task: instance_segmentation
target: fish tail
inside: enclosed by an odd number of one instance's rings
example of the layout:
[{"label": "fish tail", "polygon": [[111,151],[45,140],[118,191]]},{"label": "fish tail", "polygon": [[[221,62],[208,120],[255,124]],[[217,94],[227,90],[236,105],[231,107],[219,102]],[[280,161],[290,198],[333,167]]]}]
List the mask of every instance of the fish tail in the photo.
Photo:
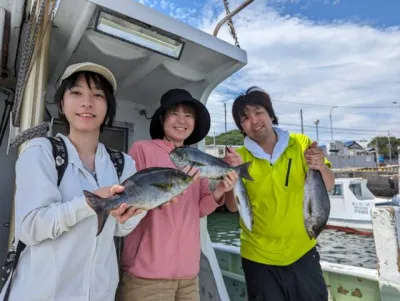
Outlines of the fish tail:
[{"label": "fish tail", "polygon": [[107,203],[106,199],[103,198],[95,194],[85,190],[83,192],[88,204],[96,213],[98,221],[98,230],[96,236],[98,236],[102,231],[109,215],[105,208],[106,208],[106,203]]},{"label": "fish tail", "polygon": [[251,162],[247,162],[234,168],[235,170],[241,178],[244,178],[251,181],[255,181],[254,180],[250,175],[248,170],[252,162],[250,161]]}]

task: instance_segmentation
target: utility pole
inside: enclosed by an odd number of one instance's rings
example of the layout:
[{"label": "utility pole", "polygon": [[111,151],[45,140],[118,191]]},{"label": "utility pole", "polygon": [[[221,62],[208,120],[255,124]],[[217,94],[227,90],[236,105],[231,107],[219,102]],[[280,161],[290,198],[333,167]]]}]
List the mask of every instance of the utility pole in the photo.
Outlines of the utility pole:
[{"label": "utility pole", "polygon": [[225,119],[225,148],[226,148],[228,143],[227,142],[227,113],[226,106],[226,102],[224,103]]},{"label": "utility pole", "polygon": [[336,106],[332,106],[330,109],[330,119],[331,135],[331,141],[333,141],[333,133],[332,118],[332,110],[338,107]]},{"label": "utility pole", "polygon": [[398,158],[398,165],[397,163],[398,171],[398,194],[400,194],[400,146],[397,146]]},{"label": "utility pole", "polygon": [[377,140],[375,145],[376,149],[376,158],[377,164],[378,170],[380,166],[379,159],[379,154],[378,143]]},{"label": "utility pole", "polygon": [[317,140],[318,145],[319,143],[319,138],[318,127],[319,121],[320,123],[319,119],[316,119],[314,122],[314,123],[316,126],[316,130]]},{"label": "utility pole", "polygon": [[300,109],[300,113],[301,123],[301,133],[304,134],[304,130],[303,119],[303,113],[302,109]]},{"label": "utility pole", "polygon": [[214,154],[215,156],[216,146],[216,134],[214,129],[214,140],[213,138],[214,142]]},{"label": "utility pole", "polygon": [[389,164],[392,164],[392,160],[391,147],[390,135],[390,131],[388,131],[388,141],[389,157]]}]

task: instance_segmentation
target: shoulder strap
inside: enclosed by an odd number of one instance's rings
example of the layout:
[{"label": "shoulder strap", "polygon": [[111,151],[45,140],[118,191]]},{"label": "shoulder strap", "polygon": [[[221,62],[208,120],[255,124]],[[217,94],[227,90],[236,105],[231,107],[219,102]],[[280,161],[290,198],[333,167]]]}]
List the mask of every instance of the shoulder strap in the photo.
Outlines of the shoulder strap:
[{"label": "shoulder strap", "polygon": [[51,142],[52,146],[53,156],[55,161],[57,173],[58,175],[57,185],[59,186],[61,182],[63,176],[68,164],[68,154],[67,149],[65,143],[63,139],[59,137],[45,137]]},{"label": "shoulder strap", "polygon": [[11,288],[13,277],[14,272],[20,257],[20,255],[25,248],[26,246],[23,242],[19,241],[17,245],[15,247],[14,240],[7,254],[6,259],[1,271],[0,272],[0,293],[4,287],[9,279],[9,281],[3,301],[7,301],[8,300]]},{"label": "shoulder strap", "polygon": [[114,150],[110,148],[106,147],[106,149],[110,156],[112,162],[115,167],[119,180],[123,172],[124,166],[124,156],[122,152]]},{"label": "shoulder strap", "polygon": [[[59,137],[46,137],[50,141],[52,145],[53,155],[56,165],[58,175],[58,179],[57,184],[60,185],[63,176],[68,164],[68,154],[67,149],[65,143],[63,139]],[[114,150],[110,148],[106,147],[106,149],[109,154],[117,173],[119,179],[122,174],[124,166],[124,156],[122,152]]]}]

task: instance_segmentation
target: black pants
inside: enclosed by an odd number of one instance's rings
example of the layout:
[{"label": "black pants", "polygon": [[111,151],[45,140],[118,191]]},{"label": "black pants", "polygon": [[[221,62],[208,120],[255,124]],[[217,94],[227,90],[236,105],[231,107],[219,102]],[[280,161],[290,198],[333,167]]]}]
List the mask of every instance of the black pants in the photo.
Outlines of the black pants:
[{"label": "black pants", "polygon": [[286,266],[272,266],[258,263],[242,258],[242,264],[245,276],[248,296],[249,301],[328,301],[328,291],[322,273],[319,254],[315,247],[297,261],[290,265]]}]

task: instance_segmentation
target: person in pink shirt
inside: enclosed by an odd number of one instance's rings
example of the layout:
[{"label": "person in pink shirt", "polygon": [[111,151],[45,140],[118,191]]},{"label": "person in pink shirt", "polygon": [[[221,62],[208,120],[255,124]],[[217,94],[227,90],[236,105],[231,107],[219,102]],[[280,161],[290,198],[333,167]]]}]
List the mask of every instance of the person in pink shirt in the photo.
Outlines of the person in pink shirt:
[{"label": "person in pink shirt", "polygon": [[[199,300],[198,275],[200,267],[200,218],[211,214],[217,207],[222,205],[224,201],[223,195],[233,188],[239,176],[234,172],[230,172],[216,187],[213,191],[209,190],[207,178],[201,178],[195,182],[178,198],[178,202],[149,211],[134,231],[126,237],[121,261],[122,275],[117,294],[117,300],[122,301],[192,301]],[[139,141],[135,142],[129,152],[135,161],[137,170],[152,167],[169,167],[176,168],[170,159],[169,154],[175,147],[194,144],[205,138],[210,128],[210,116],[205,106],[199,101],[193,98],[188,91],[180,89],[171,89],[161,97],[161,106],[157,109],[152,118],[150,128],[150,134],[153,140]],[[191,170],[185,169],[190,174],[195,174],[199,170]]]}]

